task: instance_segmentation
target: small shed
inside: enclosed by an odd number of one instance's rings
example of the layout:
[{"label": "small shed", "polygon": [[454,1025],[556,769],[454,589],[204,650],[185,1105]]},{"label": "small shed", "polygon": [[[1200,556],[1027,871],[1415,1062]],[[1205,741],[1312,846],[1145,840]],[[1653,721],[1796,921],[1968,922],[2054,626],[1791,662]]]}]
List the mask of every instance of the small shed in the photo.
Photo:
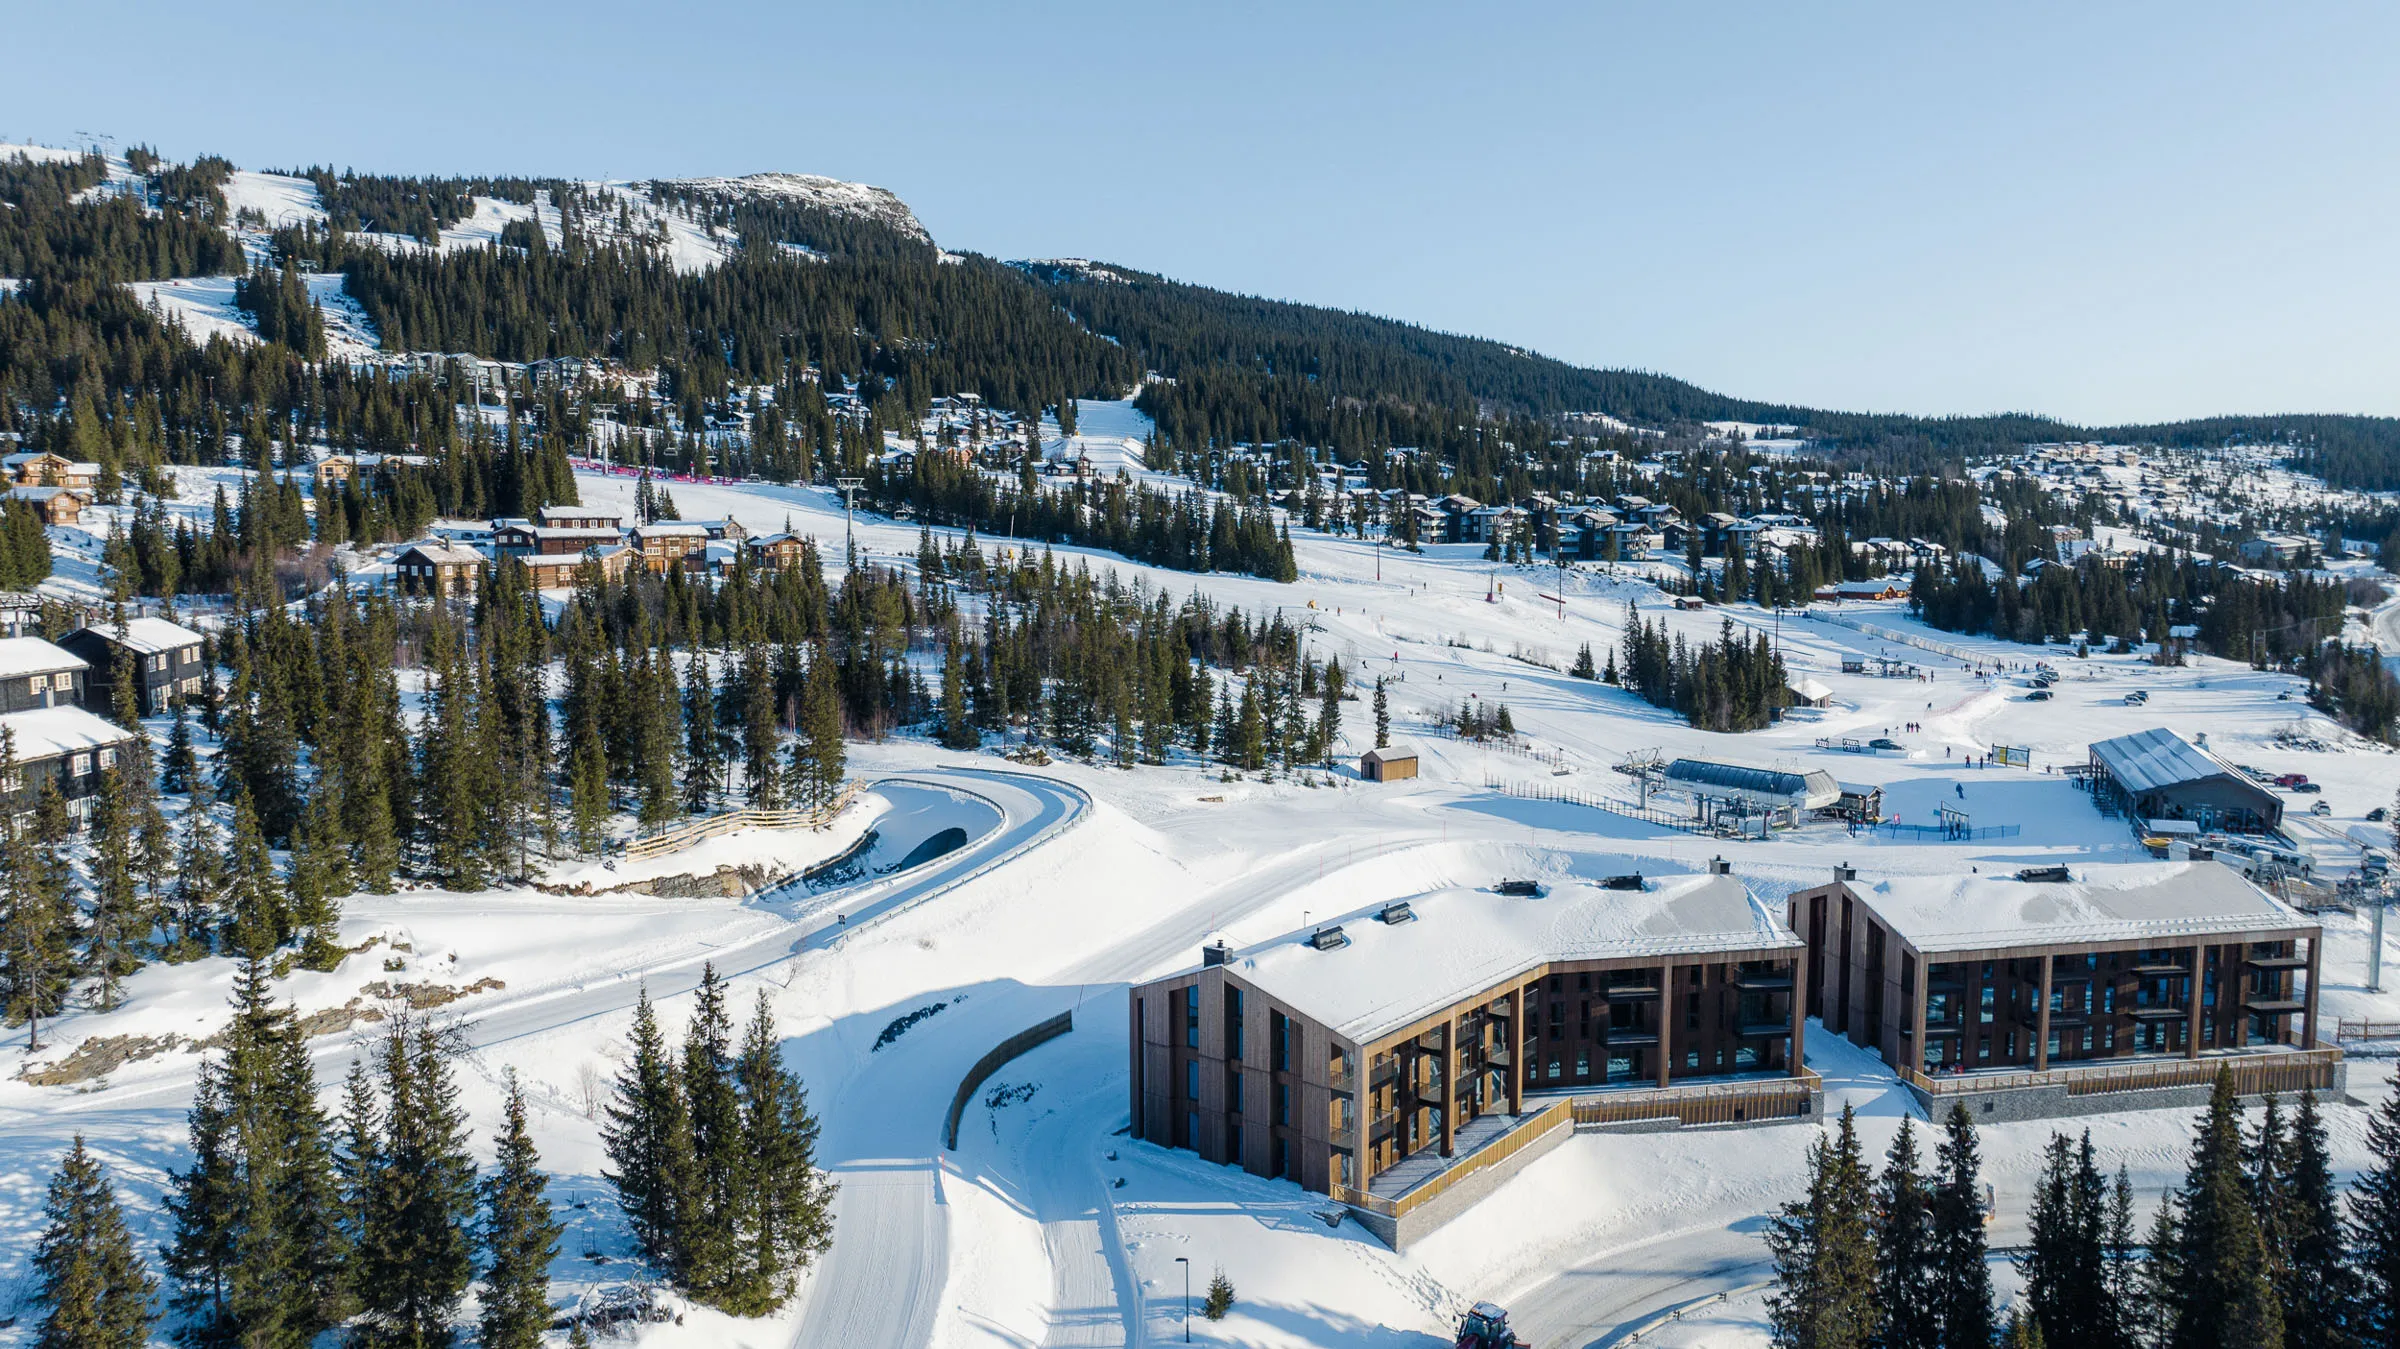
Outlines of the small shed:
[{"label": "small shed", "polygon": [[1789,684],[1790,692],[1795,705],[1817,708],[1830,707],[1833,697],[1833,689],[1819,680],[1805,677]]},{"label": "small shed", "polygon": [[1367,781],[1388,782],[1419,777],[1418,755],[1411,749],[1400,747],[1385,747],[1368,750],[1360,759],[1360,772]]}]

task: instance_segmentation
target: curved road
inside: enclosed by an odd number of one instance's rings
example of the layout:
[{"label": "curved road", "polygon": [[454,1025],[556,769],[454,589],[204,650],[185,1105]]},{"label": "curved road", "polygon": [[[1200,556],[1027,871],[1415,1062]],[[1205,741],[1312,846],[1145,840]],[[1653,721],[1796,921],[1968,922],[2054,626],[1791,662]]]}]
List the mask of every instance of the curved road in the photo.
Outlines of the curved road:
[{"label": "curved road", "polygon": [[[977,799],[997,812],[998,824],[945,856],[900,873],[817,895],[769,892],[765,907],[788,913],[789,922],[742,941],[681,954],[638,969],[482,1004],[462,1031],[471,1050],[480,1051],[633,1008],[645,985],[654,1002],[688,994],[710,963],[724,976],[757,973],[808,951],[825,950],[882,918],[946,893],[1053,839],[1085,818],[1092,803],[1083,790],[1063,782],[1001,770],[959,767],[924,771],[880,780],[873,787],[892,796],[945,793]],[[837,1204],[836,1243],[817,1276],[817,1291],[793,1340],[796,1345],[917,1346],[925,1343],[946,1270],[946,1243],[936,1207],[938,1193],[929,1156],[912,1180],[892,1170],[889,1185],[873,1173],[846,1172]],[[151,1097],[189,1095],[189,1078],[168,1078],[58,1102],[58,1110],[119,1109]],[[356,1052],[346,1037],[335,1036],[312,1046],[322,1082],[327,1066]],[[916,803],[895,800],[895,815]]]}]

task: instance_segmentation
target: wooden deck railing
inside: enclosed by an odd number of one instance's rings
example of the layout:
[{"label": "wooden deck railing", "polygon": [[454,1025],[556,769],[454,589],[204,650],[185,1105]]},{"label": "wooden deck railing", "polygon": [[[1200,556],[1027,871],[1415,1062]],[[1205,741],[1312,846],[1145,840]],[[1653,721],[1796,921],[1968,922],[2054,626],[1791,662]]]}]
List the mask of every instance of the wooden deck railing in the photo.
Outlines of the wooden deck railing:
[{"label": "wooden deck railing", "polygon": [[748,828],[823,828],[855,799],[864,784],[851,782],[829,802],[819,807],[789,810],[740,810],[690,821],[626,844],[625,855],[628,859],[641,860],[672,852],[709,838]]},{"label": "wooden deck railing", "polygon": [[1821,1090],[1821,1081],[1815,1072],[1806,1069],[1799,1075],[1766,1080],[1706,1084],[1620,1092],[1575,1098],[1572,1103],[1578,1126],[1606,1125],[1672,1118],[1687,1126],[1702,1126],[1806,1115],[1814,1094]]},{"label": "wooden deck railing", "polygon": [[1394,1199],[1374,1195],[1365,1190],[1336,1184],[1329,1187],[1329,1194],[1335,1201],[1396,1220],[1435,1198],[1464,1179],[1500,1163],[1560,1129],[1573,1127],[1572,1102],[1561,1100],[1530,1115],[1501,1137]]},{"label": "wooden deck railing", "polygon": [[2210,1085],[2222,1069],[2232,1072],[2236,1093],[2245,1096],[2327,1089],[2332,1085],[2334,1069],[2343,1057],[2339,1049],[2322,1048],[2213,1058],[2144,1061],[2111,1065],[2102,1064],[2013,1073],[1930,1076],[1912,1069],[1902,1069],[1903,1080],[1932,1098],[1951,1097],[2043,1087],[2064,1087],[2069,1095],[2082,1096]]},{"label": "wooden deck railing", "polygon": [[2344,1041],[2370,1041],[2400,1039],[2400,1022],[2344,1018],[2337,1021],[2337,1039]]}]

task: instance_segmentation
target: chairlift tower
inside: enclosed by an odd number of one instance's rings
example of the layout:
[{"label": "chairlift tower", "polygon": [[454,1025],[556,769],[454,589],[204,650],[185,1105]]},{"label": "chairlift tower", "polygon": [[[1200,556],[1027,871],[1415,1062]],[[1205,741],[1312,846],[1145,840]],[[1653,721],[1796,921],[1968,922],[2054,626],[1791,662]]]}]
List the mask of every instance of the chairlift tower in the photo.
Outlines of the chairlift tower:
[{"label": "chairlift tower", "polygon": [[852,502],[854,493],[863,487],[864,478],[852,476],[836,477],[835,484],[842,496],[845,512],[845,566],[855,557],[855,545],[852,521]]}]

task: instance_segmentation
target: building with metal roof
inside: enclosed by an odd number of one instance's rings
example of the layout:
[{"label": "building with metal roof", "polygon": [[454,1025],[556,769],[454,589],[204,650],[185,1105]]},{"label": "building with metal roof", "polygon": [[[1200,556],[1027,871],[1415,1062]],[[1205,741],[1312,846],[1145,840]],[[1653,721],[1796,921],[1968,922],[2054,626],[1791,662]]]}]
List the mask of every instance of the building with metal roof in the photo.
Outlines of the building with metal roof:
[{"label": "building with metal roof", "polygon": [[2096,798],[2142,818],[2191,821],[2202,828],[2246,832],[2267,832],[2280,827],[2283,804],[2278,796],[2205,749],[2164,728],[2155,728],[2091,744],[2090,771]]},{"label": "building with metal roof", "polygon": [[1822,770],[1795,771],[1679,757],[1667,766],[1661,783],[1665,788],[1686,793],[1700,803],[1721,803],[1756,813],[1777,813],[1796,823],[1800,815],[1839,804],[1844,793],[1831,774]]}]

